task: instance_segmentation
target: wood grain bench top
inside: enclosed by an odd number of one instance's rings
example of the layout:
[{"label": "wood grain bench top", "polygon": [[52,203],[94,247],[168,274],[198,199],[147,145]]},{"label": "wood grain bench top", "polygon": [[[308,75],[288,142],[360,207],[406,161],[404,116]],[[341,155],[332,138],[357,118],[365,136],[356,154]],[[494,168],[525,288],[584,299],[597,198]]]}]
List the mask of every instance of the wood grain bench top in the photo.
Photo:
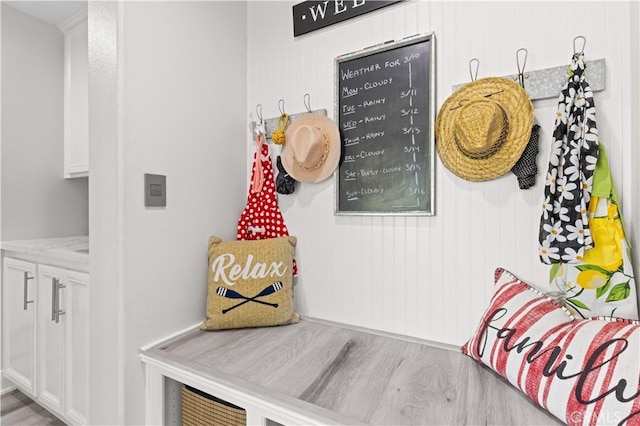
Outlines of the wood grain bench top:
[{"label": "wood grain bench top", "polygon": [[432,345],[422,341],[304,318],[297,324],[277,327],[216,331],[192,330],[153,346],[142,353],[147,357],[190,372],[291,410],[334,423],[351,424],[399,425],[453,424],[550,425],[560,424],[554,417],[541,410],[524,395],[494,373],[458,351]]}]

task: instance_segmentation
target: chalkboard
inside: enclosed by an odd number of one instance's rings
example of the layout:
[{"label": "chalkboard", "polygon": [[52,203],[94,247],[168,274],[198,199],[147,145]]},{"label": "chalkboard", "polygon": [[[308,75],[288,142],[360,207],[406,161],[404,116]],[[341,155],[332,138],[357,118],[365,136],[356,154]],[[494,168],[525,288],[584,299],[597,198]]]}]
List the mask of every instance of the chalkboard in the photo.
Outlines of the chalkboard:
[{"label": "chalkboard", "polygon": [[435,111],[435,38],[433,32],[383,44],[340,56],[335,59],[335,83],[336,91],[335,112],[341,136],[341,157],[336,176],[335,215],[434,215],[434,133]]}]

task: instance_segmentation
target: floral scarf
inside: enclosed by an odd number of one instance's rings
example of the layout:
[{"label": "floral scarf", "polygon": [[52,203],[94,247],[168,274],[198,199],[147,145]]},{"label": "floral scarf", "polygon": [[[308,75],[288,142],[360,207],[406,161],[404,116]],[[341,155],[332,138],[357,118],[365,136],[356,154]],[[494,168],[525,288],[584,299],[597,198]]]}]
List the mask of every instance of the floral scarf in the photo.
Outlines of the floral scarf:
[{"label": "floral scarf", "polygon": [[593,176],[599,151],[593,94],[584,76],[585,66],[582,53],[573,56],[572,62],[568,71],[568,80],[560,94],[544,194],[545,198],[541,217],[539,235],[539,253],[541,261],[546,264],[559,263],[576,263],[581,261],[585,251],[593,247],[593,241],[589,227],[587,212],[592,189]]}]

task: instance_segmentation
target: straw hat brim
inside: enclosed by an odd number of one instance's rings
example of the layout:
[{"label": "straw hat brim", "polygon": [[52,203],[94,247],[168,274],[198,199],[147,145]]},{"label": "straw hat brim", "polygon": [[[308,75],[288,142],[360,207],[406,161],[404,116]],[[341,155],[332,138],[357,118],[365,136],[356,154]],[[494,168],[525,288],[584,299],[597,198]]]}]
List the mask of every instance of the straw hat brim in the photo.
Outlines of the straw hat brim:
[{"label": "straw hat brim", "polygon": [[[340,136],[337,124],[331,119],[326,116],[315,113],[309,113],[296,118],[288,127],[285,132],[285,142],[281,154],[282,165],[288,174],[296,180],[305,183],[317,183],[326,179],[331,176],[339,164],[341,148],[340,145]],[[304,125],[316,127],[323,131],[327,137],[329,148],[326,159],[316,170],[307,170],[300,167],[295,160],[292,147],[294,143],[295,134],[297,129]]]},{"label": "straw hat brim", "polygon": [[[458,176],[469,181],[484,181],[494,179],[501,176],[510,171],[521,156],[530,138],[534,117],[533,105],[526,91],[518,84],[506,78],[496,77],[490,77],[476,80],[461,87],[446,99],[437,116],[435,134],[437,151],[445,167]],[[490,99],[500,104],[508,118],[508,134],[503,144],[494,154],[485,158],[470,158],[461,151],[456,143],[454,130],[457,117],[462,105],[475,98],[481,98]]]}]

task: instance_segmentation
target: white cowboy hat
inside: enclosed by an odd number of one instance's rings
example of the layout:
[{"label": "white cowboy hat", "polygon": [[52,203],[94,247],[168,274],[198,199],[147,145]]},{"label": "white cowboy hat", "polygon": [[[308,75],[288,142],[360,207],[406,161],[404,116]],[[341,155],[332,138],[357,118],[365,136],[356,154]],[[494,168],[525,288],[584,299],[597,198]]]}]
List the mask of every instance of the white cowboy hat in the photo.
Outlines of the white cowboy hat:
[{"label": "white cowboy hat", "polygon": [[331,176],[340,161],[340,137],[339,130],[335,122],[324,115],[313,113],[309,113],[296,118],[287,129],[285,135],[285,142],[281,153],[282,165],[289,175],[300,182],[313,183],[320,182]]}]

